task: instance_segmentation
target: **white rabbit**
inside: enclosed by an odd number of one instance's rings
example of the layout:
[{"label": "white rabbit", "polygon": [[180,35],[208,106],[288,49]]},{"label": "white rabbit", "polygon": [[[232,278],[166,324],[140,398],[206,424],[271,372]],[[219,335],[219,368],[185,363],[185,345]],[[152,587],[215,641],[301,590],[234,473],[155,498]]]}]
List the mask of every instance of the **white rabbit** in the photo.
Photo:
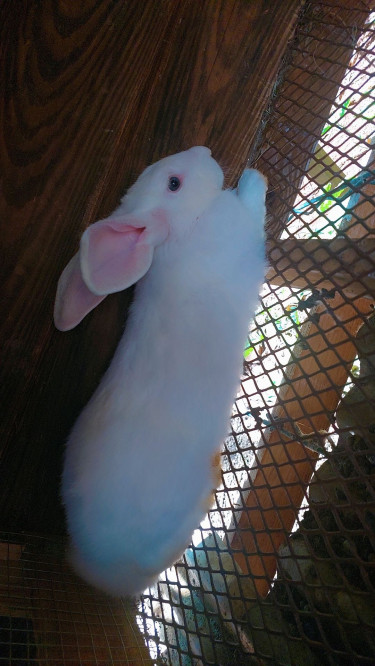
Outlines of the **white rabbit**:
[{"label": "white rabbit", "polygon": [[72,547],[72,563],[81,576],[102,590],[115,595],[140,593],[180,556],[213,500],[213,490],[220,482],[220,444],[227,434],[230,414],[242,368],[243,351],[250,319],[254,314],[265,269],[264,230],[266,180],[257,170],[246,170],[240,180],[237,191],[223,190],[223,173],[207,148],[197,147],[166,158],[147,168],[125,195],[118,209],[108,218],[90,226],[82,236],[79,253],[70,261],[59,281],[55,306],[55,325],[61,330],[70,330],[108,294],[123,289],[139,280],[125,331],[110,366],[95,393],[77,421],[67,443],[62,489]]}]

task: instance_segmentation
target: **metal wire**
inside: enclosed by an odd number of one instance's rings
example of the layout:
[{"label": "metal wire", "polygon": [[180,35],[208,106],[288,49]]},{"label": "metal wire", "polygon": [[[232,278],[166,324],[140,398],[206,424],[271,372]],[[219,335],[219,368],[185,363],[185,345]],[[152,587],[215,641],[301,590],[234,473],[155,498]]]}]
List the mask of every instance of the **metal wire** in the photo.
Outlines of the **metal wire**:
[{"label": "metal wire", "polygon": [[251,331],[245,355],[243,386],[234,408],[231,433],[223,449],[223,486],[217,491],[215,504],[180,563],[162,577],[157,587],[143,596],[140,611],[155,659],[167,664],[296,664],[343,665],[375,663],[375,408],[375,319],[372,313],[375,298],[374,209],[373,129],[374,19],[363,9],[354,10],[314,3],[306,9],[260,132],[250,163],[266,173],[270,186],[268,231],[270,267],[261,309]]},{"label": "metal wire", "polygon": [[114,664],[152,664],[153,660],[149,657],[135,621],[135,609],[130,601],[112,600],[86,585],[73,573],[65,561],[65,542],[61,539],[9,533],[0,533],[0,663],[21,666],[49,664],[56,666],[85,664],[89,666],[108,666]]},{"label": "metal wire", "polygon": [[[179,563],[162,575],[156,586],[143,594],[136,609],[124,601],[114,602],[85,586],[64,563],[64,544],[43,537],[0,534],[0,662],[12,664],[112,664],[229,665],[342,666],[375,664],[375,320],[373,308],[375,298],[374,115],[374,18],[361,2],[356,10],[324,2],[307,4],[263,120],[250,162],[268,176],[268,234],[270,267],[261,306],[249,334],[240,393],[233,410],[231,430],[222,451],[223,484],[216,492],[216,502]],[[145,657],[140,629],[151,655]]]}]

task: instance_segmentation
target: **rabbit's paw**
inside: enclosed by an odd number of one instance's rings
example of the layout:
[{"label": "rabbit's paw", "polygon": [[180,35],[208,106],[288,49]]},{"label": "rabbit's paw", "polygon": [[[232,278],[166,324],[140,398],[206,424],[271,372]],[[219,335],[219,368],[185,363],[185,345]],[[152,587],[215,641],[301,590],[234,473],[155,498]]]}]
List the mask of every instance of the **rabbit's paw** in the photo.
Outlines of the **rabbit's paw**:
[{"label": "rabbit's paw", "polygon": [[265,176],[255,169],[246,169],[243,173],[238,183],[237,192],[239,198],[247,207],[254,206],[254,203],[260,200],[264,202],[265,195],[267,188],[267,180]]}]

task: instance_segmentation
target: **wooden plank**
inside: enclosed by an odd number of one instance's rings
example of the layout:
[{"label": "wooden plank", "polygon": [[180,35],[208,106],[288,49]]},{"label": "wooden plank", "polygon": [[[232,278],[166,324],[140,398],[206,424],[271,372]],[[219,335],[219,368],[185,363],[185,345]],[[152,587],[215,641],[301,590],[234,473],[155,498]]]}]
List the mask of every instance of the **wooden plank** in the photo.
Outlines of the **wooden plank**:
[{"label": "wooden plank", "polygon": [[374,274],[375,258],[375,237],[364,236],[363,239],[350,240],[346,237],[340,237],[329,240],[315,239],[300,239],[290,238],[280,241],[269,241],[268,254],[271,266],[267,274],[267,281],[272,285],[303,289],[331,289],[335,288],[349,300],[359,297],[373,300],[375,292],[375,278]]},{"label": "wooden plank", "polygon": [[0,462],[1,485],[0,490],[1,527],[51,533],[64,531],[64,522],[58,494],[63,443],[77,415],[94,390],[113,353],[123,327],[130,291],[106,299],[78,329],[63,335],[54,330],[52,320],[54,293],[60,272],[75,251],[81,233],[88,224],[108,214],[117,205],[123,192],[145,166],[166,154],[198,144],[208,144],[226,170],[228,185],[234,182],[245,165],[262,113],[265,109],[302,0],[284,0],[283,4],[265,0],[219,0],[195,1],[111,0],[71,2],[64,0],[3,0],[0,7],[0,25],[4,62],[1,72],[0,121],[0,166],[1,180],[0,213],[3,254],[1,277],[2,406],[3,410]]},{"label": "wooden plank", "polygon": [[[275,431],[264,433],[264,444],[257,452],[258,466],[252,479],[250,492],[243,499],[245,506],[239,519],[231,543],[233,554],[242,571],[252,576],[258,593],[263,597],[267,594],[276,569],[276,553],[294,524],[310,478],[314,470],[314,465],[317,455],[305,448],[297,441],[283,441],[283,437]],[[277,404],[272,413],[273,419],[286,419],[284,426],[289,432],[293,432],[293,424],[298,423],[304,433],[314,433],[330,428],[330,416],[335,410],[356,353],[352,340],[363,320],[360,314],[367,315],[372,311],[368,299],[356,300],[355,306],[345,302],[338,294],[331,305],[334,314],[326,313],[321,314],[318,327],[310,321],[301,327],[301,336],[306,343],[308,350],[294,349],[291,361],[284,371],[287,379],[279,390]]]}]

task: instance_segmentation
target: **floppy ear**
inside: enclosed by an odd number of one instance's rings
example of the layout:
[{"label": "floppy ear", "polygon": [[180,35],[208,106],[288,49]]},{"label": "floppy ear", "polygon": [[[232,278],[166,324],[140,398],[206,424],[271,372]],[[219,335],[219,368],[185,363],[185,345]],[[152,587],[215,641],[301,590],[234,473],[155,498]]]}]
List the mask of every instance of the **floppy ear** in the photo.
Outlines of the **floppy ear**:
[{"label": "floppy ear", "polygon": [[62,331],[66,331],[70,330],[80,323],[83,318],[105,298],[105,296],[99,296],[91,292],[86,285],[82,278],[79,252],[69,262],[60,277],[57,288],[54,309],[54,321],[56,328]]},{"label": "floppy ear", "polygon": [[140,214],[109,217],[90,226],[84,233],[81,239],[80,250],[67,265],[59,279],[55,301],[54,316],[55,326],[63,332],[73,328],[110,293],[120,291],[133,284],[146,273],[152,262],[154,248],[165,240],[168,234],[168,226],[165,213],[157,208],[155,211]]},{"label": "floppy ear", "polygon": [[84,233],[81,239],[80,252],[81,270],[84,281],[92,293],[101,296],[123,290],[138,281],[147,271],[151,265],[154,248],[165,240],[168,234],[168,227],[165,214],[162,210],[156,210],[151,212],[143,213],[138,216],[130,215],[111,217],[90,226]]}]

